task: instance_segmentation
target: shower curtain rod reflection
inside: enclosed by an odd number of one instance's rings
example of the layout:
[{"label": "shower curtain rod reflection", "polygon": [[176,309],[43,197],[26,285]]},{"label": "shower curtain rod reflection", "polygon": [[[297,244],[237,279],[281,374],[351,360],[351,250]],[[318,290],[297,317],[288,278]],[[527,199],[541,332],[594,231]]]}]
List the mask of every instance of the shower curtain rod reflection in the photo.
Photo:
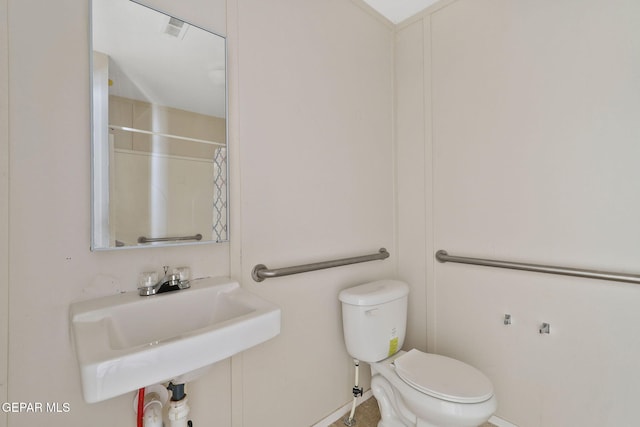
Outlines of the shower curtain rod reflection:
[{"label": "shower curtain rod reflection", "polygon": [[382,260],[387,258],[391,255],[385,248],[381,248],[378,253],[374,254],[347,258],[288,267],[273,269],[268,269],[265,265],[261,264],[254,266],[252,273],[252,277],[256,282],[260,282],[268,278],[272,278],[307,272],[323,269],[377,260]]},{"label": "shower curtain rod reflection", "polygon": [[134,128],[115,125],[110,124],[109,127],[112,130],[119,130],[128,132],[144,134],[153,136],[157,136],[179,140],[202,143],[207,144],[220,146],[224,147],[227,144],[208,140],[188,137],[158,132],[145,130]]},{"label": "shower curtain rod reflection", "polygon": [[640,284],[640,275],[618,273],[594,270],[564,267],[534,264],[474,258],[449,255],[445,250],[438,250],[435,255],[436,259],[441,263],[450,262],[502,268],[528,271],[560,275],[613,281]]}]

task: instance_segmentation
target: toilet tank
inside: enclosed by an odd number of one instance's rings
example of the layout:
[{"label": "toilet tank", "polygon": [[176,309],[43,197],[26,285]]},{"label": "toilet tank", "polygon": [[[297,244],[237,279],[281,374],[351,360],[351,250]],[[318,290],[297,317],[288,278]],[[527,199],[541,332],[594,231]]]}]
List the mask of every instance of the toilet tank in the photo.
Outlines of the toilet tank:
[{"label": "toilet tank", "polygon": [[346,289],[340,292],[339,299],[342,304],[343,328],[347,352],[355,359],[369,363],[379,361],[391,356],[401,349],[405,338],[409,287],[406,283],[396,280],[378,280]]}]

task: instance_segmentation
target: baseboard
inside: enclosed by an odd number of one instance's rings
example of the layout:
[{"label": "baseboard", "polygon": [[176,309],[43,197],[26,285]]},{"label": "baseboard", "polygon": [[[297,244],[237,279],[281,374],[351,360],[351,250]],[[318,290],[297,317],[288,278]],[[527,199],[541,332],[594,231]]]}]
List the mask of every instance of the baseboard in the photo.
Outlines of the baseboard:
[{"label": "baseboard", "polygon": [[496,416],[492,416],[488,421],[498,427],[518,427],[518,426],[500,418]]},{"label": "baseboard", "polygon": [[[332,424],[339,420],[347,413],[351,411],[352,401],[351,401],[335,411],[311,427],[328,427]],[[364,393],[362,397],[358,398],[357,405],[358,406],[363,402],[367,400],[373,396],[372,392],[373,391],[369,390]]]}]

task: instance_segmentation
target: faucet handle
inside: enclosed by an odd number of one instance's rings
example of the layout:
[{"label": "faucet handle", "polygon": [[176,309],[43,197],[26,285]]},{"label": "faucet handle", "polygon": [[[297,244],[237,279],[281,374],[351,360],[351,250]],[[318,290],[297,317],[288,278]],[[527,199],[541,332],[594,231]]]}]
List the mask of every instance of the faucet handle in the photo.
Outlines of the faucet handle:
[{"label": "faucet handle", "polygon": [[144,288],[148,287],[153,286],[158,282],[158,273],[154,271],[152,272],[143,272],[139,274],[138,279],[138,288]]},{"label": "faucet handle", "polygon": [[148,295],[150,290],[155,286],[158,281],[158,275],[156,271],[152,272],[144,272],[139,274],[138,279],[137,286],[139,290],[141,295]]},{"label": "faucet handle", "polygon": [[173,269],[173,274],[178,276],[179,283],[178,286],[182,289],[189,288],[190,286],[190,268],[188,267],[178,267]]}]

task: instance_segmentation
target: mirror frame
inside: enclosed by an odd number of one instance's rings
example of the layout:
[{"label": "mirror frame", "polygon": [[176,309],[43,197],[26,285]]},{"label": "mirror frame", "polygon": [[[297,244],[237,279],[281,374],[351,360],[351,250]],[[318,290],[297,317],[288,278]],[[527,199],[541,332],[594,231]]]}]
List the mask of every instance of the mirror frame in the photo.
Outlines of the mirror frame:
[{"label": "mirror frame", "polygon": [[[224,64],[225,78],[224,83],[225,97],[224,101],[225,109],[225,144],[226,149],[225,180],[225,195],[226,199],[225,218],[226,240],[207,240],[197,241],[193,240],[183,241],[178,240],[123,246],[97,246],[97,235],[102,227],[98,227],[104,219],[109,220],[109,208],[100,208],[105,200],[109,201],[109,170],[105,171],[97,156],[98,152],[105,147],[98,147],[97,134],[102,125],[108,127],[109,123],[96,116],[94,88],[94,65],[93,48],[94,44],[93,25],[93,0],[88,0],[88,23],[89,85],[90,137],[91,175],[91,241],[90,248],[91,252],[104,251],[183,246],[203,245],[221,243],[226,243],[230,241],[230,205],[229,201],[230,191],[229,179],[230,175],[229,124],[229,117],[228,46],[227,37],[186,20],[158,8],[152,7],[137,0],[128,0],[141,6],[170,17],[174,17],[189,25],[221,38],[224,43]],[[106,194],[99,181],[105,181],[105,176],[107,181],[106,188]]]}]

